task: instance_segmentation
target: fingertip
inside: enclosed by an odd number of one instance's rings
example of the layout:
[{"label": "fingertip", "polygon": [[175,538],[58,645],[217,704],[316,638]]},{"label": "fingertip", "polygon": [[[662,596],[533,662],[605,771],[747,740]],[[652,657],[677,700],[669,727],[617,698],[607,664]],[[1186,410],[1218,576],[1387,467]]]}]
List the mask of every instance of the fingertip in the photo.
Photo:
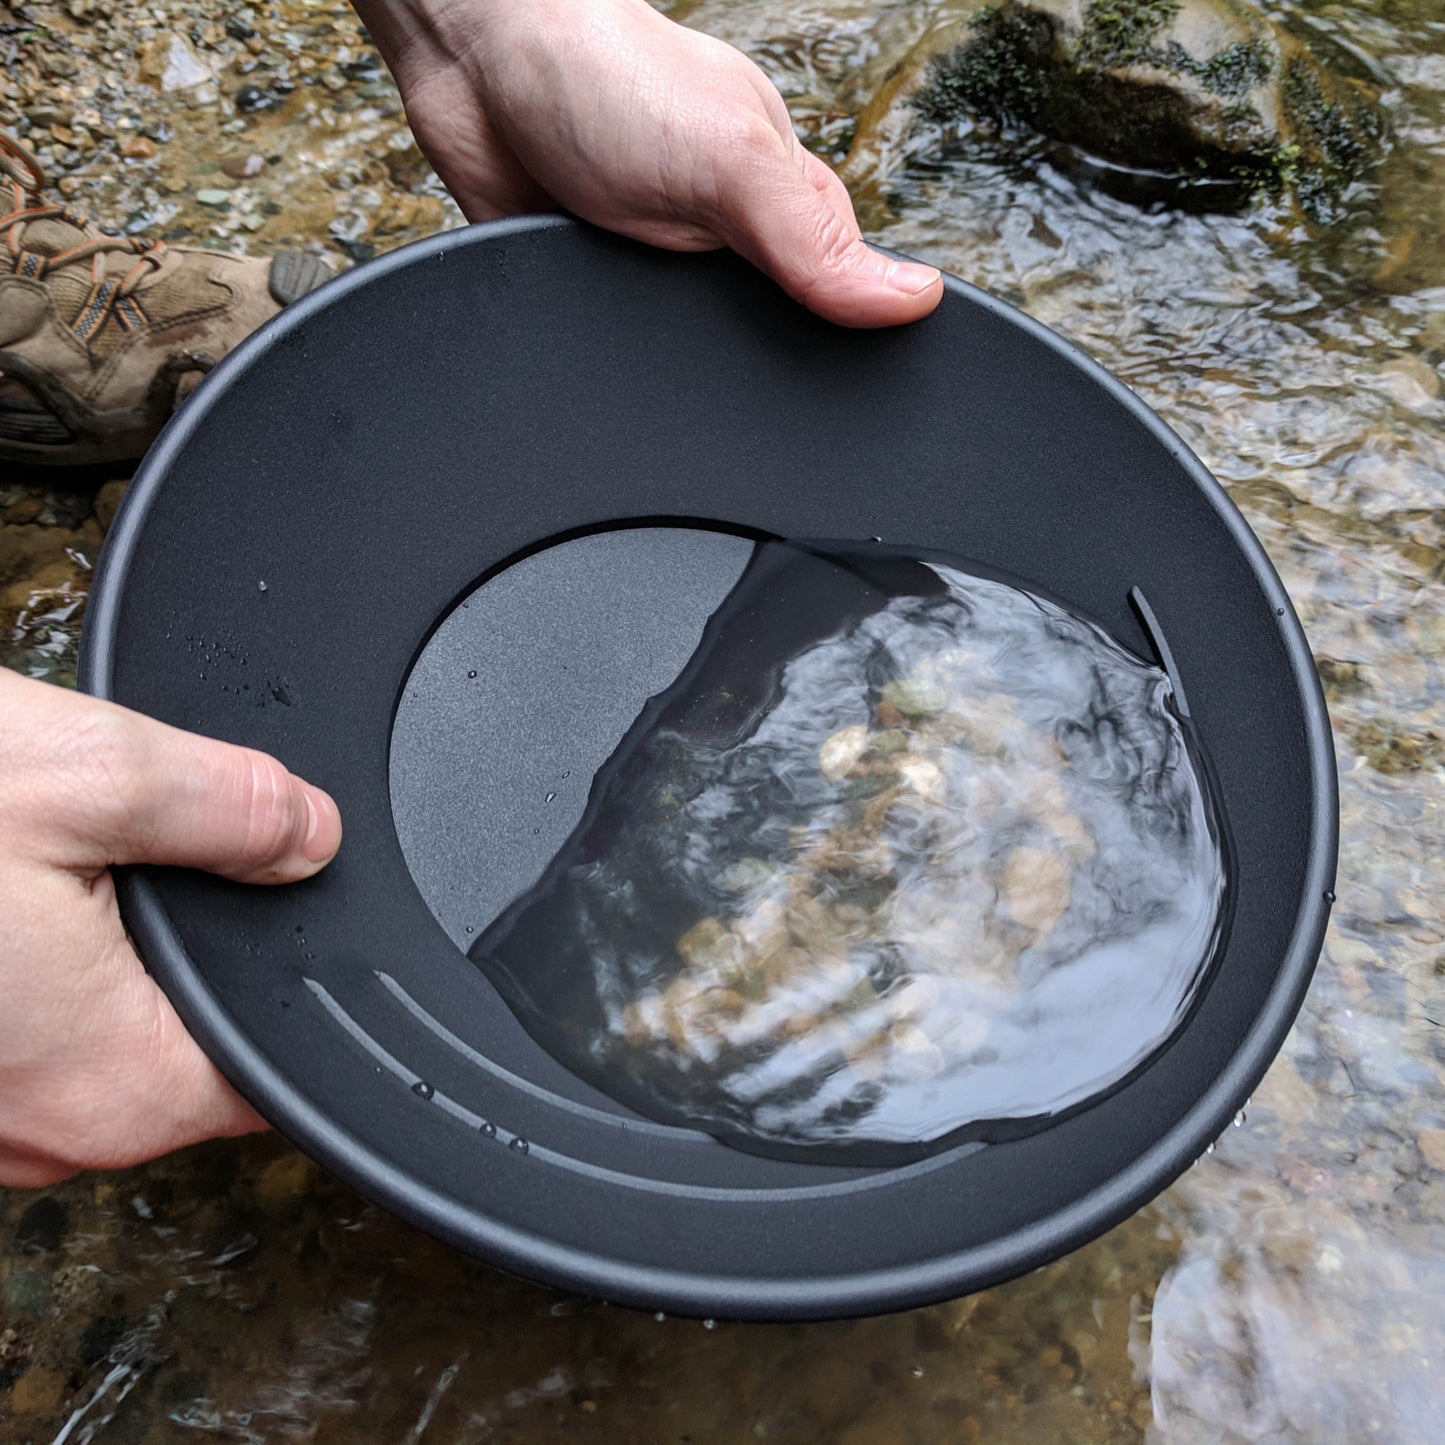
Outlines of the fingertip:
[{"label": "fingertip", "polygon": [[881,328],[907,324],[923,318],[937,307],[945,290],[940,270],[930,265],[890,257],[857,239],[844,255],[835,259],[793,292],[798,300],[824,319],[843,326],[858,329]]},{"label": "fingertip", "polygon": [[918,297],[935,289],[941,297],[942,283],[941,272],[935,267],[914,262],[891,261],[885,273],[885,282],[893,289],[910,298]]},{"label": "fingertip", "polygon": [[830,288],[816,287],[800,298],[809,309],[835,324],[854,329],[876,329],[904,325],[921,320],[935,310],[942,298],[944,288],[941,278],[912,294],[893,288],[883,281]]},{"label": "fingertip", "polygon": [[339,850],[342,834],[342,825],[338,806],[329,794],[311,784],[302,782],[301,790],[308,817],[307,831],[301,847],[302,856],[310,863],[319,867],[331,861]]},{"label": "fingertip", "polygon": [[851,298],[840,298],[846,304],[851,300],[855,318],[844,323],[868,328],[904,324],[920,319],[934,310],[942,299],[944,289],[942,275],[937,267],[919,262],[894,259],[868,246],[868,264],[861,269],[867,284]]},{"label": "fingertip", "polygon": [[790,152],[781,149],[762,169],[744,167],[721,194],[721,207],[714,219],[715,230],[727,243],[779,283],[788,294],[825,320],[850,328],[882,328],[922,319],[939,304],[944,288],[938,268],[892,257],[870,246],[861,235],[848,193],[837,174],[795,142]]}]

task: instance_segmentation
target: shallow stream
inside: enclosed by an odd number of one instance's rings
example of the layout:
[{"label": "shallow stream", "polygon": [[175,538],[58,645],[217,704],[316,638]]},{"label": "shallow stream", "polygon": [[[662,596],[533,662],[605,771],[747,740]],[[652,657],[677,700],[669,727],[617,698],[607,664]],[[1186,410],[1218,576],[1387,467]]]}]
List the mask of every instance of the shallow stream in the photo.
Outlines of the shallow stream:
[{"label": "shallow stream", "polygon": [[[119,1175],[85,1177],[41,1194],[0,1191],[0,1440],[631,1442],[935,1445],[958,1442],[1414,1442],[1445,1437],[1445,816],[1445,558],[1441,482],[1445,474],[1445,19],[1436,0],[1300,0],[1274,10],[1302,33],[1326,32],[1383,81],[1393,149],[1326,231],[1267,201],[1235,215],[1191,214],[1109,198],[1050,146],[967,135],[931,148],[864,209],[871,233],[1006,296],[1085,347],[1155,406],[1215,471],[1262,538],[1300,611],[1329,694],[1341,772],[1342,855],[1334,916],[1314,987],[1279,1059],[1235,1128],[1163,1197],[1097,1242],[1039,1273],[976,1297],[899,1316],[833,1325],[754,1327],[656,1319],[503,1279],[364,1204],[273,1138],[207,1146]],[[73,0],[0,11],[0,115],[43,149],[65,192],[116,223],[253,251],[302,242],[355,260],[459,219],[410,142],[396,99],[341,0],[286,0],[248,10],[229,34],[221,5]],[[880,72],[941,5],[931,0],[679,0],[676,14],[747,49],[780,85],[808,142],[837,159]],[[119,488],[79,492],[0,478],[0,663],[68,683],[88,576]],[[218,79],[166,93],[141,76],[135,48],[181,33]],[[265,167],[238,181],[222,165],[255,153]]]}]

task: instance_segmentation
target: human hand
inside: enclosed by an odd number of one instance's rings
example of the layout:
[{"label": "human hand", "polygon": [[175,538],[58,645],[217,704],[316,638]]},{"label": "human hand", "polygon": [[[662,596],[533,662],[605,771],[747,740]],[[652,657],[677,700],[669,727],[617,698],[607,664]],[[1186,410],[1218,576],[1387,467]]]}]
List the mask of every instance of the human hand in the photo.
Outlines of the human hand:
[{"label": "human hand", "polygon": [[40,1187],[87,1168],[125,1167],[206,1138],[259,1131],[267,1126],[227,1084],[186,1032],[165,996],[147,973],[123,931],[109,865],[142,862],[197,867],[250,883],[284,883],[312,875],[334,855],[342,838],[339,813],[328,795],[294,777],[266,755],[186,733],[110,704],[0,670],[0,1169],[0,1186]]},{"label": "human hand", "polygon": [[398,81],[416,140],[470,221],[561,207],[607,229],[671,250],[704,250],[728,245],[769,274],[792,296],[831,321],[859,327],[891,325],[921,318],[939,303],[943,286],[936,268],[885,258],[863,242],[847,191],[832,170],[797,141],[782,97],[758,67],[733,47],[667,20],[643,0],[353,0]]}]

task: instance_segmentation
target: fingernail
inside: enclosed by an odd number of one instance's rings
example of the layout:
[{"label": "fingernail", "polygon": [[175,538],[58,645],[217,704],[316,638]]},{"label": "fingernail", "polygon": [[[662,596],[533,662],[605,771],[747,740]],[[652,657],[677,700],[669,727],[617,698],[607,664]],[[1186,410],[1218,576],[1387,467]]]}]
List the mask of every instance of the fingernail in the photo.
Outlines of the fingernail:
[{"label": "fingernail", "polygon": [[886,279],[889,286],[907,295],[916,296],[933,286],[939,281],[941,274],[937,268],[921,264],[908,262],[893,262],[888,270]]},{"label": "fingernail", "polygon": [[302,854],[310,863],[321,863],[328,861],[340,847],[340,814],[334,802],[324,791],[303,782],[302,791],[308,815],[308,827],[301,849]]}]

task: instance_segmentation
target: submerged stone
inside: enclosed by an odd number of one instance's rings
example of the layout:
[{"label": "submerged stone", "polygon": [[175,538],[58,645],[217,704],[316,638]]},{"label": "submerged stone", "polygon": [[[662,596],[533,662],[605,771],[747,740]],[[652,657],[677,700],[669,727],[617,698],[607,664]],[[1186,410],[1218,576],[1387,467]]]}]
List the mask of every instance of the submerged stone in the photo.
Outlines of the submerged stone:
[{"label": "submerged stone", "polygon": [[1222,203],[1233,204],[1259,190],[1292,192],[1308,215],[1328,220],[1345,187],[1369,169],[1383,131],[1373,87],[1363,80],[1333,76],[1297,39],[1239,0],[1002,0],[995,5],[949,11],[897,66],[861,116],[844,175],[855,187],[884,181],[897,165],[937,143],[941,128],[973,116],[1033,129],[1115,167],[1147,173],[1177,189],[1214,182]]},{"label": "submerged stone", "polygon": [[51,1196],[42,1196],[29,1206],[19,1218],[8,1252],[19,1255],[51,1253],[58,1248],[68,1227],[68,1215],[63,1203]]},{"label": "submerged stone", "polygon": [[33,1270],[17,1270],[7,1276],[0,1290],[0,1303],[3,1307],[3,1317],[13,1319],[35,1319],[40,1317],[50,1300],[50,1285],[45,1275]]}]

